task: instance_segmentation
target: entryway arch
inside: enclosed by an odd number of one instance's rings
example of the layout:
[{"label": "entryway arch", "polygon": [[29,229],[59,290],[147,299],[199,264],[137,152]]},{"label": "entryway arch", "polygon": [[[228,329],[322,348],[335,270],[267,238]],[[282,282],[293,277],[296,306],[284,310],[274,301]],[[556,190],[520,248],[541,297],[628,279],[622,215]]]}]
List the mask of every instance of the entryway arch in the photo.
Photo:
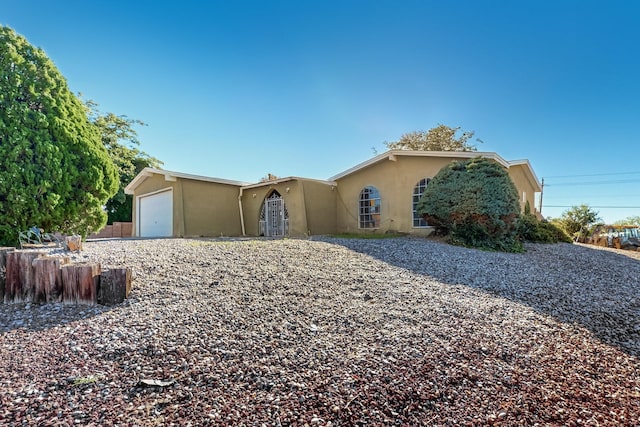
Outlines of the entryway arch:
[{"label": "entryway arch", "polygon": [[289,231],[289,218],[287,209],[284,200],[278,191],[274,190],[265,198],[262,205],[259,222],[259,235],[267,237],[278,237],[287,236]]}]

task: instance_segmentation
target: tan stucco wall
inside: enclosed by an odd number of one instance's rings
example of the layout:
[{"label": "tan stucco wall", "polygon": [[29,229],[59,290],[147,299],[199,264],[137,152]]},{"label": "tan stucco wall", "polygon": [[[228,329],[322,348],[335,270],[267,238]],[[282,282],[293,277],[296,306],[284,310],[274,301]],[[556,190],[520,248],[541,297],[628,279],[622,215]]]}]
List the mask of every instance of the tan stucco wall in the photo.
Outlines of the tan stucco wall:
[{"label": "tan stucco wall", "polygon": [[182,184],[184,221],[184,236],[204,236],[208,237],[227,236],[237,236],[241,234],[241,228],[238,199],[239,187],[231,185],[184,179],[179,179]]},{"label": "tan stucco wall", "polygon": [[139,236],[139,227],[137,213],[138,197],[169,188],[173,189],[173,236],[183,236],[180,233],[180,225],[184,223],[183,216],[182,203],[176,203],[176,199],[180,200],[182,191],[179,181],[166,181],[164,175],[160,175],[154,174],[146,179],[136,187],[133,197],[133,210],[132,214],[133,230],[134,236]]},{"label": "tan stucco wall", "polygon": [[282,197],[289,215],[289,235],[293,237],[301,237],[306,235],[308,229],[306,218],[306,213],[304,207],[304,194],[300,182],[296,180],[290,180],[278,183],[266,183],[258,187],[249,188],[243,190],[242,202],[243,208],[246,235],[253,236],[259,236],[259,220],[263,202],[265,198],[269,196],[273,190],[277,191]]},{"label": "tan stucco wall", "polygon": [[[354,233],[352,232],[379,233],[391,231],[422,235],[431,233],[431,228],[421,228],[413,227],[412,208],[412,200],[413,190],[420,180],[426,178],[432,178],[443,167],[453,161],[460,161],[460,159],[450,158],[408,157],[396,156],[395,161],[386,159],[338,180],[337,223],[338,232]],[[381,224],[379,229],[359,229],[358,214],[360,193],[363,188],[370,185],[378,188],[381,198]],[[526,191],[526,197],[533,209],[535,194],[533,184],[527,177],[524,166],[517,165],[510,168],[509,173],[516,186],[522,206],[522,193]]]},{"label": "tan stucco wall", "polygon": [[222,235],[229,236],[236,236],[241,234],[238,201],[239,187],[231,185],[179,178],[174,181],[167,181],[163,175],[153,174],[136,187],[134,196],[133,211],[133,228],[135,235],[138,235],[137,212],[137,197],[152,193],[169,188],[173,189],[173,237],[198,236],[214,237]]},{"label": "tan stucco wall", "polygon": [[246,234],[250,236],[259,236],[259,219],[264,200],[275,190],[282,196],[288,213],[289,223],[289,237],[302,237],[314,234],[326,234],[335,233],[336,227],[335,200],[335,192],[330,185],[312,180],[302,179],[292,179],[283,182],[265,183],[261,186],[244,189],[242,200]]},{"label": "tan stucco wall", "polygon": [[[453,159],[442,158],[406,157],[396,156],[394,161],[385,159],[371,166],[358,171],[338,180],[337,223],[338,232],[353,233],[353,232],[376,233],[391,231],[422,235],[431,233],[432,228],[413,228],[412,197],[414,188],[421,179],[433,177],[444,166]],[[379,229],[359,229],[358,216],[360,191],[367,186],[374,186],[380,191],[381,201],[381,224]]]},{"label": "tan stucco wall", "polygon": [[308,233],[311,235],[328,234],[336,233],[336,200],[337,190],[335,186],[319,182],[307,180],[302,180],[304,193]]},{"label": "tan stucco wall", "polygon": [[[518,197],[521,205],[521,209],[524,210],[525,204],[528,200],[532,214],[534,212],[536,191],[536,187],[532,180],[533,179],[525,166],[521,165],[516,165],[509,168],[509,174],[518,191]],[[523,192],[524,194],[524,200],[523,197]]]}]

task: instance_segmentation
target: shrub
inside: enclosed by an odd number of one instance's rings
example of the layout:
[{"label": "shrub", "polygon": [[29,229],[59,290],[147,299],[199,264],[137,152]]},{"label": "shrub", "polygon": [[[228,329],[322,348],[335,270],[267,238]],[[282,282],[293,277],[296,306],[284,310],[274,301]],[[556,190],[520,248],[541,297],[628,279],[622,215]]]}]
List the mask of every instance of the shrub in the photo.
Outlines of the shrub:
[{"label": "shrub", "polygon": [[522,252],[522,246],[518,237],[518,220],[520,216],[520,208],[517,191],[505,168],[491,160],[482,158],[475,158],[466,161],[453,163],[442,168],[427,187],[417,207],[418,211],[430,225],[436,226],[438,232],[449,236],[451,243],[467,246],[512,252]]},{"label": "shrub", "polygon": [[540,221],[534,215],[526,213],[526,209],[524,214],[522,215],[518,224],[518,234],[521,240],[530,242],[541,243],[557,243],[562,242],[571,243],[572,239],[560,228],[550,222],[544,220]]}]

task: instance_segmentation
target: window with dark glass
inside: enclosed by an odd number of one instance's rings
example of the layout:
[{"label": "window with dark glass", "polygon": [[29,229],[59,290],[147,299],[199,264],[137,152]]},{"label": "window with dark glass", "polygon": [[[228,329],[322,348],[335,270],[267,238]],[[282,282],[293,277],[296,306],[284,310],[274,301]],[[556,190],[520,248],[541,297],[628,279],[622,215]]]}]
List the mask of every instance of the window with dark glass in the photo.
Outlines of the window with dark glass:
[{"label": "window with dark glass", "polygon": [[367,186],[360,192],[359,207],[359,228],[379,228],[380,226],[381,201],[380,194],[377,188],[372,186]]},{"label": "window with dark glass", "polygon": [[412,200],[413,228],[426,227],[429,226],[424,219],[417,213],[417,206],[430,180],[429,178],[424,178],[418,182],[414,188]]}]

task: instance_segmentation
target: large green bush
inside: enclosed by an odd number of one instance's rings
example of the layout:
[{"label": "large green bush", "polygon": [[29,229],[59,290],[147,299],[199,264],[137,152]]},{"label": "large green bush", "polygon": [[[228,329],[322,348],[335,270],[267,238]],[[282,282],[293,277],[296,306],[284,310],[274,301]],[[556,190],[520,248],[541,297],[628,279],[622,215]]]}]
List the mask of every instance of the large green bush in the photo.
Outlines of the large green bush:
[{"label": "large green bush", "polygon": [[50,231],[85,234],[104,226],[107,216],[103,209],[106,200],[116,192],[118,185],[117,172],[101,141],[97,128],[89,122],[83,105],[69,89],[64,78],[42,50],[34,47],[10,28],[0,26],[0,245],[17,244],[17,232],[36,225]]},{"label": "large green bush", "polygon": [[518,238],[517,229],[520,207],[516,189],[505,168],[493,161],[478,157],[467,161],[451,163],[440,170],[427,187],[417,207],[418,212],[441,233],[448,235],[452,243],[481,248],[513,252],[522,251],[522,246]]}]

